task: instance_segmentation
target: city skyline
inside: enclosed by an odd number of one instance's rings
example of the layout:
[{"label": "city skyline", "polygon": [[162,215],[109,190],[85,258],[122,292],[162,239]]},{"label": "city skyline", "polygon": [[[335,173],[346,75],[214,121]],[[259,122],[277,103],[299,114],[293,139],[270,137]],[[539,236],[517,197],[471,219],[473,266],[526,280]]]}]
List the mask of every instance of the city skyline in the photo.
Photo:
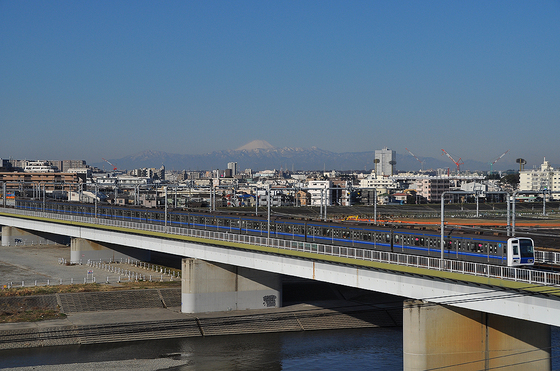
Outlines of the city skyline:
[{"label": "city skyline", "polygon": [[[337,153],[318,148],[278,148],[263,140],[255,140],[235,150],[224,150],[198,155],[178,154],[148,150],[116,159],[103,159],[87,163],[91,166],[108,170],[115,169],[128,171],[139,168],[159,168],[163,166],[172,171],[210,170],[221,169],[233,163],[238,164],[237,169],[266,170],[279,169],[299,171],[371,171],[375,168],[382,174],[393,172],[441,171],[446,169],[454,173],[457,166],[442,153],[436,157],[418,157],[406,149],[402,152],[385,147],[374,151]],[[554,168],[560,168],[559,164],[545,157],[538,163],[525,162],[522,167],[515,158],[507,157],[508,151],[500,156],[492,163],[483,162],[467,159],[460,159],[460,173],[477,172],[490,172],[515,171],[521,168],[528,170],[540,168],[545,161]],[[48,161],[60,168],[58,162],[83,162],[83,160],[64,160],[48,157],[43,159],[19,158],[6,158],[2,160],[13,160],[18,162],[35,161]],[[376,161],[385,162],[385,169]],[[387,157],[379,153],[387,152]]]},{"label": "city skyline", "polygon": [[202,3],[128,1],[62,4],[40,1],[31,3],[0,2],[0,123],[0,158],[84,159],[89,163],[101,162],[101,158],[116,159],[147,150],[181,154],[200,154],[240,147],[255,139],[267,140],[275,147],[309,148],[316,147],[338,153],[372,151],[386,147],[406,155],[405,147],[419,157],[440,157],[442,148],[459,158],[489,163],[509,149],[505,163],[521,157],[536,165],[545,157],[553,163],[560,163],[560,150],[554,141],[560,133],[560,70],[560,24],[560,4],[556,1],[467,3],[457,1],[413,2],[258,2],[230,3],[216,0]]}]

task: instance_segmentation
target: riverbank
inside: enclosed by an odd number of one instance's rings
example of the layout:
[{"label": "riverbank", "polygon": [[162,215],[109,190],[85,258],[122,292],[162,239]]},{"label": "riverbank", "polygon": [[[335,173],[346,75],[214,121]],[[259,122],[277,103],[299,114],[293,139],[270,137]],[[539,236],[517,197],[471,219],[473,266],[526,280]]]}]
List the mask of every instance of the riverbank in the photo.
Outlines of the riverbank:
[{"label": "riverbank", "polygon": [[[53,287],[33,288],[21,288],[18,290],[46,290],[44,295],[0,297],[0,310],[7,312],[22,308],[31,311],[39,309],[57,311],[66,317],[32,322],[0,323],[0,349],[9,349],[104,343],[173,338],[280,332],[381,327],[393,327],[402,325],[402,298],[300,280],[284,282],[283,297],[284,307],[198,314],[194,315],[181,313],[181,290],[178,282],[148,283],[125,283],[112,276],[100,267],[72,266],[60,264],[58,259],[70,257],[69,247],[54,245],[50,246],[32,246],[0,247],[0,278],[5,282],[18,283],[50,280],[51,283],[68,282],[73,278],[75,282],[83,282],[83,276],[99,277],[98,282],[112,282],[85,285],[86,292],[70,292]],[[130,266],[126,269],[142,272],[141,268]],[[117,291],[97,291],[96,287],[113,290]],[[81,285],[72,285],[78,291],[82,291]]]},{"label": "riverbank", "polygon": [[[294,304],[280,308],[193,314],[180,313],[180,289],[150,289],[108,292],[54,294],[37,297],[18,297],[18,299],[32,300],[43,303],[47,306],[57,305],[67,318],[34,322],[6,323],[0,325],[0,349],[9,349],[43,347],[63,345],[78,345],[174,338],[195,337],[280,332],[387,327],[395,327],[402,326],[402,303],[394,302],[394,297],[379,294],[375,304],[342,299]],[[0,305],[7,300],[15,298],[1,298]]]}]

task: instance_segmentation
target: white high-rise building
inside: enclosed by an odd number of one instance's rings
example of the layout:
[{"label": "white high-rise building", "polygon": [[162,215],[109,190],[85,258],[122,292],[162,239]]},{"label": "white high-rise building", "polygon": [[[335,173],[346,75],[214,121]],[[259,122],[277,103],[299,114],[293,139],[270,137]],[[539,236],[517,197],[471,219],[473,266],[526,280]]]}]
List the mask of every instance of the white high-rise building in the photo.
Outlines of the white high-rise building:
[{"label": "white high-rise building", "polygon": [[232,174],[232,176],[235,176],[237,173],[237,162],[230,162],[227,164],[227,168],[231,170]]},{"label": "white high-rise building", "polygon": [[386,147],[381,150],[375,150],[375,170],[377,174],[385,176],[389,176],[393,175],[394,169],[394,165],[396,165],[396,151],[390,149]]}]

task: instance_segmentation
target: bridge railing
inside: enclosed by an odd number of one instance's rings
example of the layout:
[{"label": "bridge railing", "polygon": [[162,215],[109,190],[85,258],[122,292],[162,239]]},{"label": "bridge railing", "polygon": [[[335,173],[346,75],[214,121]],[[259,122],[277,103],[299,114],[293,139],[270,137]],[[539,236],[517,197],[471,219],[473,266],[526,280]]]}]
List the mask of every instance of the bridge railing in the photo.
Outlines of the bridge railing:
[{"label": "bridge railing", "polygon": [[548,251],[535,251],[535,261],[540,262],[544,262],[555,265],[560,265],[560,253],[556,252]]},{"label": "bridge railing", "polygon": [[455,260],[445,260],[424,256],[411,255],[352,247],[282,239],[268,238],[265,233],[261,236],[239,234],[223,232],[137,222],[70,215],[11,209],[3,209],[9,213],[81,223],[96,224],[108,226],[178,235],[204,239],[208,239],[275,248],[315,254],[406,266],[478,276],[550,286],[555,285],[560,285],[560,273],[536,270],[532,269],[501,266]]}]

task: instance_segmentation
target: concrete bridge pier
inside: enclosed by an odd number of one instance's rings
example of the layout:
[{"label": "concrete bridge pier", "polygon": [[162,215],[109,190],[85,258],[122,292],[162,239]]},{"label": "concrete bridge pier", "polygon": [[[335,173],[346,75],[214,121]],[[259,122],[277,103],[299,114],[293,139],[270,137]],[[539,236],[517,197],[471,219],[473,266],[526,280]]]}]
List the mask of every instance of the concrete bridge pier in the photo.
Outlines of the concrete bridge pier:
[{"label": "concrete bridge pier", "polygon": [[181,312],[186,313],[194,313],[253,309],[276,308],[281,307],[281,276],[273,273],[224,264],[212,263],[197,259],[185,258],[182,262],[182,305]]},{"label": "concrete bridge pier", "polygon": [[2,226],[2,246],[32,245],[45,245],[62,244],[66,245],[70,242],[70,238],[65,236],[57,235],[39,231],[31,231],[15,227],[7,226]]},{"label": "concrete bridge pier", "polygon": [[143,261],[150,261],[151,257],[150,251],[125,246],[106,243],[102,243],[81,238],[71,238],[71,247],[70,262],[74,264],[82,263],[85,264],[88,260],[117,261],[121,259],[131,259]]},{"label": "concrete bridge pier", "polygon": [[473,370],[493,370],[497,369],[518,370],[551,370],[551,326],[537,323],[465,309],[411,300],[404,303],[403,326],[403,350],[404,370],[411,371],[434,369]]}]

